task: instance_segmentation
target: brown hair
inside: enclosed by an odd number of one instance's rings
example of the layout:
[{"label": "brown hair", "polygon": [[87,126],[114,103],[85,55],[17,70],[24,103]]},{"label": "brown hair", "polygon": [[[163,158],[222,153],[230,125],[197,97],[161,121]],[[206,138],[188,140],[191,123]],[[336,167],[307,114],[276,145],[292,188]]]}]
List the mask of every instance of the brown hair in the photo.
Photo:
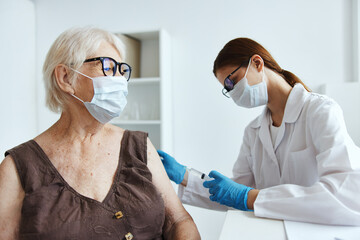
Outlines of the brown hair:
[{"label": "brown hair", "polygon": [[266,67],[277,73],[286,80],[287,83],[292,87],[297,83],[302,84],[306,90],[310,92],[311,90],[294,74],[281,68],[268,51],[261,45],[255,41],[248,38],[237,38],[228,42],[219,53],[217,57],[214,62],[213,71],[215,75],[217,70],[225,66],[234,65],[239,65],[248,66],[248,62],[251,57],[256,54],[260,55],[263,60]]}]

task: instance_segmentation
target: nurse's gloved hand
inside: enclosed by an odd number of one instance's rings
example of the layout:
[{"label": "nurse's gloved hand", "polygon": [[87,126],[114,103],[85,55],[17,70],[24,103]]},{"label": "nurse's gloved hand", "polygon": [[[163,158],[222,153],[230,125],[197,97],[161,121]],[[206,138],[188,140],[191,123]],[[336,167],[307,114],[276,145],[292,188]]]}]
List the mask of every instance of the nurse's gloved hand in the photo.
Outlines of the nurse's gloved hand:
[{"label": "nurse's gloved hand", "polygon": [[179,184],[183,181],[186,170],[186,167],[177,162],[173,157],[166,153],[160,150],[157,150],[158,153],[161,158],[161,159],[166,171],[169,178],[176,183]]},{"label": "nurse's gloved hand", "polygon": [[240,210],[249,211],[247,204],[248,193],[252,188],[235,182],[229,178],[216,171],[211,171],[208,177],[214,178],[214,180],[205,181],[203,184],[204,187],[209,188],[210,200],[214,201],[227,206],[235,208]]}]

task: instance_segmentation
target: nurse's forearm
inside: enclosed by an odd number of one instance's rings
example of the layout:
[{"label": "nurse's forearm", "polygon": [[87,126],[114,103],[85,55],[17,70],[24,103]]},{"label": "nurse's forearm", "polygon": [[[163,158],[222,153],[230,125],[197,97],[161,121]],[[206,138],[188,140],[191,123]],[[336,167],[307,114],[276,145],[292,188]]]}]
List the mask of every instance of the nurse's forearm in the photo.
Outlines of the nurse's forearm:
[{"label": "nurse's forearm", "polygon": [[247,206],[249,210],[250,209],[253,210],[254,208],[254,203],[258,195],[260,190],[256,189],[253,189],[248,192]]}]

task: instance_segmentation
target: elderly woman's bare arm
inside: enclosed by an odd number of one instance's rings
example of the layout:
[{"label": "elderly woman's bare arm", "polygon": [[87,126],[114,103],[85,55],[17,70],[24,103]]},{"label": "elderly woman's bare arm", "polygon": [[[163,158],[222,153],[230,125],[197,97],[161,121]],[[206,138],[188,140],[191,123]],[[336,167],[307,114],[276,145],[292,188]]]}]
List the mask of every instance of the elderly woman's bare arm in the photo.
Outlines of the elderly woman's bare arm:
[{"label": "elderly woman's bare arm", "polygon": [[147,145],[148,162],[147,164],[152,174],[153,180],[152,178],[153,183],[161,194],[165,204],[165,210],[166,214],[165,218],[164,235],[165,239],[185,239],[189,240],[194,239],[200,239],[200,236],[196,226],[191,217],[182,205],[173,188],[157,153],[156,150],[148,138]]},{"label": "elderly woman's bare arm", "polygon": [[21,209],[24,196],[24,192],[22,188],[18,174],[13,159],[8,155],[3,161],[0,165],[0,239],[18,239],[19,224],[21,215]]}]

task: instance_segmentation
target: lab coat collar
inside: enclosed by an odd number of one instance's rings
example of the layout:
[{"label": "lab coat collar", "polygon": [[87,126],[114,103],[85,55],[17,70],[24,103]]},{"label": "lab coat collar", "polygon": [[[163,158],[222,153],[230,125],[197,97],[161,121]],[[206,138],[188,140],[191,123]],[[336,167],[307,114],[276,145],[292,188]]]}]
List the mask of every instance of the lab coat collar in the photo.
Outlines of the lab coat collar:
[{"label": "lab coat collar", "polygon": [[305,101],[310,94],[303,86],[304,85],[297,83],[293,88],[287,100],[284,113],[283,121],[287,123],[294,123],[298,118],[304,105]]},{"label": "lab coat collar", "polygon": [[[284,113],[283,122],[291,123],[295,122],[298,118],[302,109],[306,99],[309,95],[309,94],[302,85],[302,84],[297,83],[299,84],[295,84],[295,85],[291,91],[286,104]],[[261,115],[251,122],[250,125],[253,128],[258,128],[260,127],[262,122],[267,120],[267,112],[270,110],[266,107],[263,111]]]}]

